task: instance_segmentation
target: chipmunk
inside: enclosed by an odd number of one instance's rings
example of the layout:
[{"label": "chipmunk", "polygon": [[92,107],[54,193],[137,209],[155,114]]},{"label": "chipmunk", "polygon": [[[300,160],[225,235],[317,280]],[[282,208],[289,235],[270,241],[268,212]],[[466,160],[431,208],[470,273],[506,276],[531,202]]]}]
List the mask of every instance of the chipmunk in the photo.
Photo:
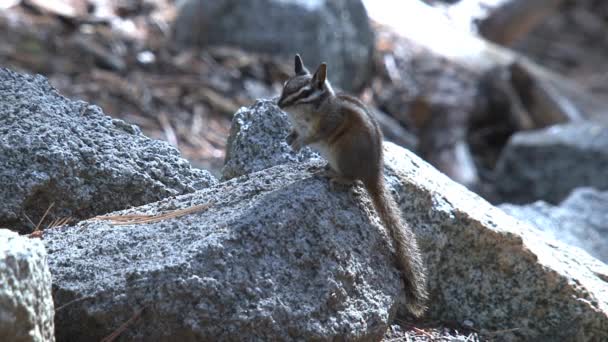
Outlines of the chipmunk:
[{"label": "chipmunk", "polygon": [[411,229],[401,218],[400,209],[385,184],[383,173],[383,136],[378,124],[364,104],[357,99],[345,94],[336,94],[327,80],[327,65],[323,62],[312,76],[305,67],[300,56],[295,55],[295,75],[287,80],[277,105],[286,111],[294,128],[287,138],[288,144],[296,151],[309,144],[328,161],[325,173],[330,179],[330,184],[351,184],[358,180],[362,182],[369,195],[378,214],[393,240],[398,266],[402,274],[405,285],[408,310],[416,316],[420,316],[426,310],[425,303],[428,296],[426,288],[426,273],[414,234]]}]

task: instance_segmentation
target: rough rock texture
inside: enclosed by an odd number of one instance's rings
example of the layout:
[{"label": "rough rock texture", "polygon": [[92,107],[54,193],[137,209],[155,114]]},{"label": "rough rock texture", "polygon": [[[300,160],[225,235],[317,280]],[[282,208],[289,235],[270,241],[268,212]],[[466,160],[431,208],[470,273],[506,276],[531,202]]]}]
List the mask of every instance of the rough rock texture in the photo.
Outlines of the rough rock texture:
[{"label": "rough rock texture", "polygon": [[583,249],[593,256],[608,264],[608,192],[601,192],[591,188],[578,188],[558,206],[553,206],[545,202],[540,201],[527,205],[521,206],[509,204],[504,204],[499,207],[509,214],[517,218],[528,222],[540,229],[550,234],[553,238]]},{"label": "rough rock texture", "polygon": [[194,169],[167,143],[150,139],[141,134],[137,127],[104,115],[100,108],[80,101],[72,101],[61,96],[52,88],[44,77],[24,75],[0,68],[0,185],[0,226],[24,232],[33,228],[26,218],[26,214],[36,225],[50,205],[54,204],[46,223],[57,217],[84,218],[155,201],[170,196],[182,194],[206,187],[217,182],[207,171]]},{"label": "rough rock texture", "polygon": [[[242,107],[233,117],[226,152],[226,161],[222,171],[222,179],[229,179],[268,168],[272,166],[293,162],[299,162],[310,159],[322,158],[308,147],[301,149],[298,153],[294,153],[285,140],[286,134],[290,130],[287,115],[276,106],[276,100],[259,100],[250,107]],[[281,119],[275,120],[264,120],[265,116]],[[279,137],[278,139],[267,139],[266,136]]]},{"label": "rough rock texture", "polygon": [[[429,313],[430,319],[463,321],[467,318],[483,329],[500,332],[499,340],[570,341],[598,341],[605,337],[604,331],[608,331],[608,267],[582,251],[551,239],[531,226],[515,219],[449,179],[425,162],[411,153],[388,142],[385,146],[387,165],[387,179],[399,196],[399,202],[407,220],[415,230],[429,270],[429,284],[432,297]],[[279,145],[272,141],[282,139],[286,132],[273,136],[263,133],[257,137],[241,137],[242,141],[251,140],[270,147]],[[279,126],[284,117],[260,112],[258,117],[252,116],[252,120],[268,120]],[[261,159],[274,161],[278,158],[269,158],[271,150],[265,149]],[[254,160],[256,156],[248,156],[249,160]]]},{"label": "rough rock texture", "polygon": [[51,293],[51,276],[47,262],[47,254],[40,240],[26,238],[6,229],[0,229],[0,340],[14,342],[37,341],[45,342],[54,341],[54,308]]},{"label": "rough rock texture", "polygon": [[187,0],[182,2],[174,27],[176,42],[187,45],[234,45],[249,50],[292,58],[295,53],[301,53],[308,67],[315,68],[322,61],[328,62],[330,77],[333,83],[347,90],[357,90],[366,82],[371,72],[374,38],[364,6],[360,0],[259,0],[253,1],[231,0],[218,1],[212,0]]},{"label": "rough rock texture", "polygon": [[62,305],[84,297],[56,314],[56,332],[58,340],[93,341],[105,337],[143,307],[142,317],[125,332],[128,339],[149,340],[261,341],[310,340],[327,341],[343,338],[354,341],[373,341],[382,336],[396,308],[401,286],[398,272],[392,265],[392,256],[387,248],[386,236],[376,217],[369,215],[369,201],[364,205],[347,191],[331,195],[327,181],[313,176],[306,168],[313,164],[289,164],[231,180],[211,188],[128,211],[150,214],[207,203],[209,208],[200,212],[151,224],[113,226],[106,222],[85,221],[76,226],[45,230],[44,240],[49,253],[49,262],[54,281],[54,297],[56,305]]},{"label": "rough rock texture", "polygon": [[594,187],[600,190],[608,189],[608,178],[605,173],[608,168],[608,126],[587,122],[558,125],[537,131],[519,132],[512,137],[504,150],[498,163],[496,173],[497,189],[504,202],[515,203],[528,203],[538,200],[542,200],[555,204],[560,202],[575,188],[587,186]]}]

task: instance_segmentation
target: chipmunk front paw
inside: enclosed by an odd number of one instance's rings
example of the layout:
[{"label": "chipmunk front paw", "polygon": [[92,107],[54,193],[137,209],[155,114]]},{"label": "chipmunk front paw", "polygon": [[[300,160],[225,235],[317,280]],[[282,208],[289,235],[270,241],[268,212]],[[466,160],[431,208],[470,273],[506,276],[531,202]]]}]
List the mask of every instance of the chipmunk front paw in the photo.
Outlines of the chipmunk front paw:
[{"label": "chipmunk front paw", "polygon": [[298,133],[294,130],[286,137],[286,141],[295,152],[297,152],[303,147],[301,139],[299,137]]},{"label": "chipmunk front paw", "polygon": [[293,129],[290,133],[286,138],[286,142],[290,145],[292,145],[294,141],[298,138],[298,133],[294,130]]}]

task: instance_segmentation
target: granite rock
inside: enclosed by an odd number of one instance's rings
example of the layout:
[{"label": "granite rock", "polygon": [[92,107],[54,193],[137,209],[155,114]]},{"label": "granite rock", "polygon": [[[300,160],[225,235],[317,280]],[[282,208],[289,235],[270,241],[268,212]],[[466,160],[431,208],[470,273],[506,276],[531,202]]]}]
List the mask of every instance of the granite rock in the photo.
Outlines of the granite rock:
[{"label": "granite rock", "polygon": [[348,191],[332,194],[327,181],[310,173],[320,164],[286,164],[230,180],[204,190],[121,212],[113,215],[137,213],[151,215],[198,205],[209,206],[189,215],[153,223],[120,226],[104,221],[84,221],[75,226],[45,230],[44,241],[49,253],[49,262],[54,281],[54,298],[56,305],[68,305],[55,316],[57,340],[84,341],[100,340],[136,314],[142,315],[123,334],[126,339],[190,341],[280,341],[299,340],[332,341],[336,340],[376,341],[381,338],[396,310],[401,288],[401,281],[388,246],[387,237],[377,218],[370,214],[370,202]]},{"label": "granite rock", "polygon": [[33,228],[27,217],[36,225],[51,205],[44,225],[56,218],[69,217],[80,219],[156,201],[166,197],[187,193],[204,188],[217,182],[209,172],[192,168],[186,160],[180,157],[178,151],[167,143],[145,137],[136,126],[106,116],[99,107],[80,101],[72,101],[60,95],[44,77],[19,74],[0,67],[0,183],[4,185],[0,189],[0,226],[22,232],[29,232]]},{"label": "granite rock", "polygon": [[[236,112],[232,119],[231,130],[226,150],[226,157],[225,164],[222,170],[222,179],[229,179],[265,169],[269,167],[292,162],[299,162],[310,159],[321,159],[319,155],[308,147],[303,148],[296,154],[284,140],[290,131],[287,114],[279,109],[273,99],[257,100],[251,107],[243,107]],[[274,119],[264,119],[269,117]]]},{"label": "granite rock", "polygon": [[47,254],[41,241],[37,239],[29,239],[6,229],[0,229],[0,336],[3,341],[19,342],[34,341],[45,342],[54,341],[54,306],[51,294],[51,276],[47,262]]}]

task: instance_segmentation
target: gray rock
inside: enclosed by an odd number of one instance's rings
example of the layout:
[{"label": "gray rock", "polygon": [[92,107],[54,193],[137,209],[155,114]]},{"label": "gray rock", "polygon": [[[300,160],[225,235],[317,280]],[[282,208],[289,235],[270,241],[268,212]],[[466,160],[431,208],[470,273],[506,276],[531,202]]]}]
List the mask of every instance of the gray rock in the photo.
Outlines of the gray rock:
[{"label": "gray rock", "polygon": [[[432,297],[428,315],[428,319],[463,321],[467,319],[473,321],[486,332],[503,331],[498,335],[491,335],[502,340],[560,341],[564,340],[589,341],[601,340],[608,326],[608,266],[580,250],[551,239],[533,227],[514,218],[452,181],[412,153],[387,142],[385,146],[387,180],[399,197],[399,203],[407,220],[414,228],[429,271],[429,284]],[[279,156],[272,158],[270,149],[282,145],[271,140],[283,140],[282,135],[274,137],[261,130],[249,132],[261,135],[253,137],[240,136],[244,140],[264,142],[267,146],[258,162],[277,161]],[[259,113],[250,120],[283,120],[282,116]],[[249,155],[247,160],[255,161],[257,155]],[[284,153],[282,149],[275,149],[277,156]],[[317,209],[311,208],[310,213],[314,213]],[[227,163],[238,163],[229,159]]]},{"label": "gray rock", "polygon": [[182,159],[176,149],[166,143],[145,137],[137,127],[104,115],[100,108],[80,101],[72,101],[59,95],[44,77],[24,75],[0,68],[0,185],[0,226],[23,232],[30,231],[32,227],[25,215],[37,224],[47,209],[54,203],[45,223],[57,217],[85,218],[129,207],[156,201],[166,197],[187,193],[213,184],[217,181],[206,171],[193,169],[186,160]]},{"label": "gray rock", "polygon": [[299,162],[310,159],[321,159],[319,155],[307,147],[295,153],[284,140],[290,131],[287,115],[276,106],[276,100],[259,100],[250,107],[243,107],[233,116],[230,133],[226,150],[226,160],[222,172],[222,179],[230,179],[278,165],[293,162]]},{"label": "gray rock", "polygon": [[605,173],[608,168],[608,126],[590,122],[581,122],[553,126],[542,130],[516,133],[510,140],[503,152],[497,165],[496,175],[497,189],[503,202],[516,203],[528,203],[538,200],[542,200],[554,204],[558,203],[562,200],[574,189],[580,187],[592,187],[602,190],[608,189],[608,178]]},{"label": "gray rock", "polygon": [[396,310],[401,286],[399,275],[387,246],[387,238],[376,217],[368,215],[371,202],[358,200],[359,194],[346,191],[330,194],[328,182],[311,174],[308,168],[320,165],[312,163],[283,165],[221,183],[215,187],[119,213],[136,213],[154,214],[208,203],[209,208],[189,215],[147,224],[113,226],[107,222],[85,221],[76,226],[48,229],[44,235],[54,282],[54,298],[56,305],[68,305],[55,316],[57,340],[84,341],[98,340],[108,335],[142,309],[141,317],[123,333],[127,339],[189,341],[272,341],[305,340],[328,341],[344,339],[351,341],[379,341]]},{"label": "gray rock", "polygon": [[547,232],[553,238],[585,250],[590,254],[608,264],[608,191],[601,192],[591,188],[578,188],[558,206],[554,206],[542,201],[522,206],[507,204],[500,205],[500,208],[512,216],[532,224],[541,230]]},{"label": "gray rock", "polygon": [[6,229],[0,229],[0,336],[3,341],[19,342],[34,341],[46,342],[54,340],[54,307],[51,292],[51,276],[47,262],[47,254],[42,243],[39,239],[28,239]]},{"label": "gray rock", "polygon": [[357,90],[366,82],[371,72],[374,38],[364,6],[360,0],[227,0],[223,1],[205,0],[187,0],[181,2],[179,13],[174,25],[175,40],[182,45],[235,45],[247,50],[272,54],[284,57],[291,61],[295,53],[301,53],[307,64],[314,69],[322,61],[328,62],[332,83],[347,90]]}]

